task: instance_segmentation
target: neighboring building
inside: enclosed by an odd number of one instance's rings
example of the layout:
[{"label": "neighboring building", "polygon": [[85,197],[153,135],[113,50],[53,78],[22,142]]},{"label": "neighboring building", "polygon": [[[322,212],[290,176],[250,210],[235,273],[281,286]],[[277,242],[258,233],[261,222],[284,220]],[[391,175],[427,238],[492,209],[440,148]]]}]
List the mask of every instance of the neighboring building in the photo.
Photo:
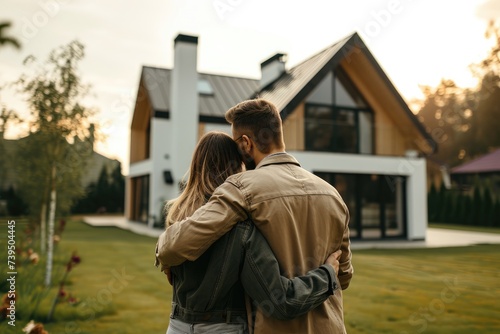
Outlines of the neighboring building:
[{"label": "neighboring building", "polygon": [[[82,185],[86,187],[93,182],[97,182],[102,169],[104,166],[109,173],[120,166],[120,161],[106,157],[94,151],[91,156],[87,161],[85,172],[82,176]],[[17,170],[8,164],[5,170],[2,175],[4,177],[0,181],[0,190],[7,190],[11,187],[17,190],[17,181],[20,176]],[[29,137],[25,137],[13,140],[4,138],[2,143],[6,152],[6,156],[9,157],[15,156],[20,144]]]},{"label": "neighboring building", "polygon": [[453,168],[451,171],[451,177],[453,182],[457,184],[458,188],[464,191],[472,191],[477,182],[488,183],[492,192],[496,198],[500,198],[500,148],[492,152]]},{"label": "neighboring building", "polygon": [[188,169],[194,147],[202,134],[215,129],[230,133],[230,127],[224,119],[225,111],[240,101],[258,96],[272,101],[282,113],[286,150],[295,156],[304,168],[327,180],[338,189],[348,206],[351,214],[351,239],[381,239],[396,238],[414,240],[425,239],[427,223],[427,196],[425,156],[435,151],[436,145],[406,104],[357,33],[338,42],[290,69],[285,66],[286,54],[276,54],[261,64],[262,76],[261,80],[197,73],[197,37],[180,35],[174,41],[174,69],[143,67],[131,127],[130,170],[127,181],[126,204],[126,218],[132,222],[141,222],[152,227],[159,223],[164,202],[178,195],[180,183]]}]

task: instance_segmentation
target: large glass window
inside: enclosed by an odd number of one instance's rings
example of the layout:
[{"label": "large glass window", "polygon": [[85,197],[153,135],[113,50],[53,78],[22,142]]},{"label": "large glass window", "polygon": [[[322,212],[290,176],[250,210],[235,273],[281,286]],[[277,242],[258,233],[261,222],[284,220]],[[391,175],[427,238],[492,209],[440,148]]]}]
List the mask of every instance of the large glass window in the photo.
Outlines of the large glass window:
[{"label": "large glass window", "polygon": [[305,149],[311,151],[373,154],[373,114],[357,89],[342,70],[338,69],[328,74],[320,83],[306,100],[305,111]]},{"label": "large glass window", "polygon": [[337,188],[348,208],[350,213],[350,228],[351,238],[356,239],[376,239],[398,237],[403,237],[406,235],[405,192],[405,178],[401,176],[333,173],[318,172],[314,173]]},{"label": "large glass window", "polygon": [[345,107],[339,107],[322,105],[306,104],[305,130],[306,150],[313,151],[322,151],[346,153],[358,153],[369,154],[373,153],[373,116],[369,110],[353,109]]},{"label": "large glass window", "polygon": [[132,206],[131,218],[133,221],[140,222],[147,224],[148,222],[149,200],[149,175],[143,175],[145,176],[135,177],[131,178],[131,184],[133,205]]}]

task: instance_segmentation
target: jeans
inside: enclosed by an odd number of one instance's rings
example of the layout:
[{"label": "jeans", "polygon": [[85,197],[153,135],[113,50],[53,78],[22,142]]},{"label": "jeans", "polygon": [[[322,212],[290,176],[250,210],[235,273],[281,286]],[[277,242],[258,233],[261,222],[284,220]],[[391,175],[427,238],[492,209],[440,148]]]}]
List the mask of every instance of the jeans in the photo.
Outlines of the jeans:
[{"label": "jeans", "polygon": [[180,320],[171,318],[169,326],[166,334],[230,334],[247,334],[248,332],[247,325],[245,324],[211,323],[204,323],[194,324],[186,323]]}]

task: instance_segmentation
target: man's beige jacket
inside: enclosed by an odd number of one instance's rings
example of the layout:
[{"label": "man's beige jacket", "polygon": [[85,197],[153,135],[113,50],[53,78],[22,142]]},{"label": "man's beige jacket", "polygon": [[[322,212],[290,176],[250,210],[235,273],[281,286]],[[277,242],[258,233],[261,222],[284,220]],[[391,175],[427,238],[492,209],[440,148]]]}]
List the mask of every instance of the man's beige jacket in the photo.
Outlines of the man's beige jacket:
[{"label": "man's beige jacket", "polygon": [[[333,251],[341,249],[340,268],[338,276],[342,290],[347,288],[353,275],[348,224],[349,220],[349,213],[346,205],[335,188],[325,181],[302,168],[294,157],[286,153],[277,153],[264,158],[255,169],[231,176],[214,193],[208,202],[187,219],[170,226],[160,238],[162,246],[159,250],[158,256],[162,264],[169,266],[178,265],[187,260],[194,261],[213,243],[232,228],[238,222],[250,218],[267,240],[275,254],[283,274],[289,278],[305,274],[309,270],[319,267]],[[338,290],[321,305],[307,314],[291,320],[279,320],[266,316],[269,312],[267,304],[254,305],[254,321],[249,325],[257,333],[300,333],[323,334],[345,333],[343,310],[342,291]]]}]

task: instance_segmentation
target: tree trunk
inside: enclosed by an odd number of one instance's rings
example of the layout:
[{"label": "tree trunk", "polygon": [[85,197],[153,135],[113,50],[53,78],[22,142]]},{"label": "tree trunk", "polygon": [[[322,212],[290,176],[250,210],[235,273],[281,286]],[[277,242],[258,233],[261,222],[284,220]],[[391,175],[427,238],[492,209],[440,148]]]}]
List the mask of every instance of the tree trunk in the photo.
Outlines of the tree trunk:
[{"label": "tree trunk", "polygon": [[53,163],[52,170],[52,178],[51,183],[52,183],[50,195],[50,206],[48,226],[48,239],[47,246],[48,244],[47,255],[47,260],[45,282],[46,287],[51,285],[51,277],[53,260],[54,228],[56,205],[56,167]]},{"label": "tree trunk", "polygon": [[40,242],[41,242],[40,246],[41,253],[43,256],[46,252],[47,245],[46,232],[47,208],[47,204],[45,199],[42,205],[40,221]]}]

